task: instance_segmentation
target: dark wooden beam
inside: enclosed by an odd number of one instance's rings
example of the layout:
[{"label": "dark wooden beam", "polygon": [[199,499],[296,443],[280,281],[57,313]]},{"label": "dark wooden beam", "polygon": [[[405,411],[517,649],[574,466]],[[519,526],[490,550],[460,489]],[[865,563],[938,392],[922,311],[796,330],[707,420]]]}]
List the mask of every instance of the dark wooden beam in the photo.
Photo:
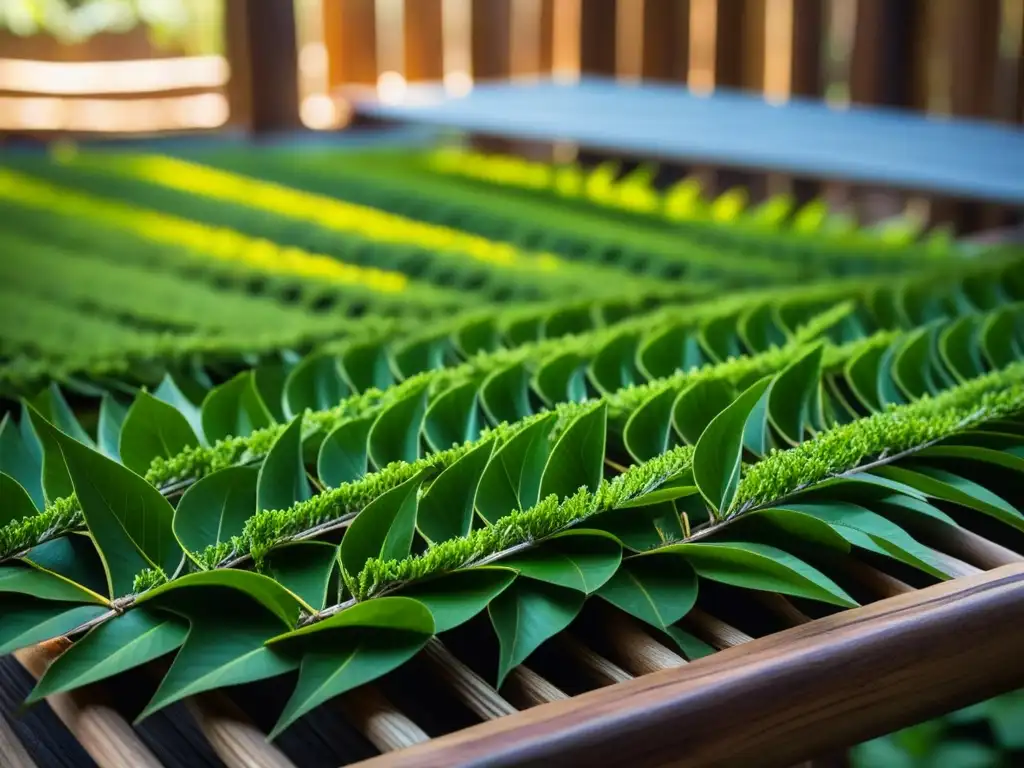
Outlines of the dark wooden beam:
[{"label": "dark wooden beam", "polygon": [[611,76],[616,74],[616,55],[617,37],[616,32],[617,0],[587,0],[581,3],[580,42],[580,71],[584,74]]},{"label": "dark wooden beam", "polygon": [[844,612],[713,654],[696,662],[523,711],[363,763],[368,768],[400,763],[406,767],[439,766],[597,765],[642,768],[671,765],[675,768],[783,767],[899,729],[1024,685],[1024,659],[1018,649],[1024,628],[1024,566],[1006,566],[989,572],[962,578]]},{"label": "dark wooden beam", "polygon": [[641,76],[645,79],[672,81],[681,83],[687,81],[689,66],[690,0],[643,0]]},{"label": "dark wooden beam", "polygon": [[511,71],[511,31],[512,17],[511,0],[473,0],[472,6],[471,35],[471,50],[473,74],[474,79],[482,80],[503,79],[508,78]]}]

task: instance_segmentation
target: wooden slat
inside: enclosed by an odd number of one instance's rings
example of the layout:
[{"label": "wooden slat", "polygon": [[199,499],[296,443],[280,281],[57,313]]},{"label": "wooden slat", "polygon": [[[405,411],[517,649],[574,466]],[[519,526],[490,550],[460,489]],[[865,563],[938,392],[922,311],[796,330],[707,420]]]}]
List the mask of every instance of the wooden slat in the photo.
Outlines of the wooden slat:
[{"label": "wooden slat", "polygon": [[616,72],[616,48],[617,44],[616,31],[617,5],[616,0],[587,0],[581,4],[580,38],[580,72],[584,74],[613,76]]},{"label": "wooden slat", "polygon": [[921,87],[926,81],[924,57],[921,50],[925,23],[925,7],[920,0],[902,0],[896,3],[889,0],[858,0],[854,40],[850,66],[850,96],[853,103],[922,108],[926,105],[926,95]]},{"label": "wooden slat", "polygon": [[471,25],[472,35],[471,49],[473,76],[475,80],[504,79],[508,77],[511,71],[511,0],[473,0]]},{"label": "wooden slat", "polygon": [[36,765],[4,717],[0,714],[0,764],[8,768],[36,768]]},{"label": "wooden slat", "polygon": [[554,28],[555,12],[555,0],[540,0],[540,6],[538,24],[539,42],[538,69],[541,74],[549,74],[553,71],[554,57],[554,46],[555,32]]},{"label": "wooden slat", "polygon": [[645,79],[673,81],[682,83],[687,81],[689,68],[690,0],[643,0],[641,76]]},{"label": "wooden slat", "polygon": [[383,752],[388,752],[403,749],[429,740],[428,735],[415,723],[403,713],[373,684],[367,684],[346,693],[337,700],[339,706],[349,721],[375,746]]},{"label": "wooden slat", "polygon": [[[1024,567],[1014,566],[942,584],[831,616],[729,649],[684,666],[525,711],[437,739],[401,754],[402,766],[538,765],[567,763],[642,768],[649,766],[784,766],[886,733],[1024,685],[1024,660],[1019,651],[1019,638],[1024,630]],[[367,768],[389,764],[385,759],[366,761]]]},{"label": "wooden slat", "polygon": [[523,709],[563,700],[568,698],[567,694],[528,667],[520,665],[510,672],[502,688],[519,708]]},{"label": "wooden slat", "polygon": [[404,0],[404,38],[405,78],[410,81],[438,81],[444,76],[442,11],[442,0]]},{"label": "wooden slat", "polygon": [[376,46],[375,0],[322,0],[325,45],[328,52],[328,73],[329,87],[333,89],[344,84],[358,84],[371,85],[376,84],[378,73]]},{"label": "wooden slat", "polygon": [[221,692],[213,691],[186,699],[186,705],[213,750],[227,768],[294,768],[294,764],[276,747],[267,741],[265,734],[256,727],[234,703]]},{"label": "wooden slat", "polygon": [[824,89],[823,42],[825,38],[825,0],[792,0],[792,20],[790,74],[790,95],[818,98],[823,97]]}]

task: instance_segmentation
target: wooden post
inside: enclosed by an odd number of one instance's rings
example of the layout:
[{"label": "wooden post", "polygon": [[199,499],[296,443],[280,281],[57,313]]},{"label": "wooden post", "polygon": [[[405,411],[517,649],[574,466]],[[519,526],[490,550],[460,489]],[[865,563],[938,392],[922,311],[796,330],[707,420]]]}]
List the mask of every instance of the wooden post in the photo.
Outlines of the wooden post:
[{"label": "wooden post", "polygon": [[687,81],[689,68],[690,0],[643,0],[641,77],[645,79],[673,81],[682,83]]},{"label": "wooden post", "polygon": [[248,0],[228,0],[226,8],[227,47],[232,82],[228,89],[233,111],[240,115],[254,133],[285,131],[299,127],[297,51],[295,10],[293,0],[262,0],[257,4]]},{"label": "wooden post", "polygon": [[329,87],[333,89],[344,84],[376,85],[378,75],[376,44],[375,0],[323,0],[324,38],[328,53],[329,69]]},{"label": "wooden post", "polygon": [[511,70],[511,25],[512,17],[511,0],[473,0],[472,6],[471,35],[471,49],[473,76],[475,80],[504,79],[508,77]]},{"label": "wooden post", "polygon": [[444,73],[442,12],[442,0],[404,0],[404,67],[406,79],[410,81],[433,81],[442,80]]},{"label": "wooden post", "polygon": [[[824,70],[823,42],[826,37],[824,0],[792,0],[792,17],[789,86],[790,96],[818,99],[823,98],[825,85]],[[800,205],[808,202],[821,193],[822,186],[819,182],[808,179],[792,179],[791,192]]]},{"label": "wooden post", "polygon": [[580,72],[584,75],[614,76],[616,72],[616,47],[617,43],[616,32],[617,0],[583,0],[581,11],[580,36]]}]

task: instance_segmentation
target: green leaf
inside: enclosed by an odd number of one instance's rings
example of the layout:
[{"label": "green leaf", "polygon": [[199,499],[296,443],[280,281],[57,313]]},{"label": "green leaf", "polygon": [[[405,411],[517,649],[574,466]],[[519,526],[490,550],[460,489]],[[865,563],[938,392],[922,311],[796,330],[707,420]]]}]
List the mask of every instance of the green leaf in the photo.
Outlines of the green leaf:
[{"label": "green leaf", "polygon": [[435,452],[443,451],[455,445],[478,439],[481,428],[478,410],[476,386],[471,382],[462,385],[449,388],[431,403],[425,414],[423,428],[424,437]]},{"label": "green leaf", "polygon": [[33,405],[45,419],[58,428],[61,432],[90,447],[95,445],[86,431],[81,426],[63,395],[59,387],[55,382],[51,382],[47,388],[38,394],[34,400]]},{"label": "green leaf", "polygon": [[659,629],[665,629],[688,613],[696,602],[698,591],[698,579],[693,569],[685,559],[676,555],[648,554],[624,559],[621,566],[610,580],[599,589],[598,595],[621,610]]},{"label": "green leaf", "polygon": [[532,414],[532,409],[529,399],[528,373],[522,362],[497,370],[485,378],[480,388],[480,402],[489,420],[495,425],[503,422],[514,423]]},{"label": "green leaf", "polygon": [[959,382],[964,382],[984,372],[985,366],[978,337],[979,319],[978,315],[964,315],[946,326],[939,335],[938,346],[940,356],[946,367]]},{"label": "green leaf", "polygon": [[558,415],[553,413],[543,417],[519,432],[495,451],[485,469],[478,488],[475,503],[478,512],[484,520],[492,524],[512,511],[529,509],[538,502],[541,479],[550,450],[550,434]]},{"label": "green leaf", "polygon": [[188,632],[188,624],[170,615],[139,608],[123,613],[95,627],[83,638],[77,641],[52,663],[28,697],[26,703],[31,704],[57,693],[71,691],[140,666],[175,650],[184,642]]},{"label": "green leaf", "polygon": [[378,678],[407,662],[425,646],[434,632],[433,618],[426,606],[415,600],[403,597],[383,597],[359,603],[320,622],[275,639],[274,643],[302,636],[311,645],[303,655],[296,687],[269,738],[273,739],[304,714],[324,702],[347,691]]},{"label": "green leaf", "polygon": [[509,672],[524,661],[543,643],[569,626],[581,609],[586,596],[582,592],[528,579],[518,579],[488,604],[488,609],[492,623],[499,640],[500,652],[496,687],[500,687]]},{"label": "green leaf", "polygon": [[784,440],[795,447],[802,442],[805,431],[813,420],[813,415],[820,396],[820,385],[822,370],[823,345],[817,344],[805,354],[787,366],[777,377],[772,386],[768,404],[768,415],[773,426]]},{"label": "green leaf", "polygon": [[420,499],[417,517],[417,528],[430,543],[468,535],[472,529],[474,514],[474,504],[481,478],[492,453],[495,441],[491,440],[475,447],[442,472]]},{"label": "green leaf", "polygon": [[101,604],[106,605],[108,601],[103,597],[66,578],[38,567],[33,563],[14,560],[0,565],[0,593],[18,593],[32,596],[42,600]]},{"label": "green leaf", "polygon": [[552,536],[524,553],[501,560],[501,565],[517,570],[522,576],[590,594],[602,587],[615,573],[622,559],[622,547],[613,536],[597,531],[577,529]]},{"label": "green leaf", "polygon": [[300,598],[307,605],[318,612],[326,606],[328,586],[333,569],[337,562],[338,546],[327,542],[303,541],[289,543],[275,548],[268,554],[263,568],[263,572]]},{"label": "green leaf", "polygon": [[169,405],[185,417],[195,435],[199,436],[201,440],[205,437],[200,409],[184,394],[170,374],[166,374],[153,394],[155,398]]},{"label": "green leaf", "polygon": [[318,411],[327,409],[335,406],[348,395],[349,389],[340,375],[336,358],[332,355],[325,353],[307,355],[292,369],[284,383],[283,405],[285,417],[290,419],[302,413],[307,409]]},{"label": "green leaf", "polygon": [[693,661],[710,655],[716,652],[714,648],[686,631],[674,626],[669,626],[664,630],[673,640],[689,661]]},{"label": "green leaf", "polygon": [[712,378],[699,380],[692,385],[681,391],[673,407],[672,422],[677,433],[688,445],[696,445],[701,435],[713,419],[734,401],[734,390],[725,380]]},{"label": "green leaf", "polygon": [[496,350],[499,344],[499,336],[493,316],[472,321],[460,327],[453,335],[453,342],[458,351],[465,357],[471,357],[481,352]]},{"label": "green leaf", "polygon": [[61,433],[51,424],[30,404],[25,403],[25,411],[30,425],[42,448],[42,486],[47,504],[51,503],[57,499],[69,496],[75,491],[65,463],[58,438]]},{"label": "green leaf", "polygon": [[764,457],[774,446],[775,440],[773,439],[769,416],[770,403],[779,381],[775,378],[762,394],[748,416],[743,428],[743,447],[759,458]]},{"label": "green leaf", "polygon": [[447,333],[429,338],[418,339],[398,345],[392,356],[393,367],[403,380],[419,373],[443,368],[447,343]]},{"label": "green leaf", "polygon": [[433,617],[436,635],[458,627],[481,612],[516,579],[516,571],[501,567],[474,567],[454,571],[433,579],[413,583],[401,590],[401,596],[415,599],[427,607]]},{"label": "green leaf", "polygon": [[[17,426],[9,414],[4,414],[0,422],[0,470],[14,479],[27,491],[35,508],[41,510],[45,505],[41,478],[42,472],[42,465],[25,444]],[[4,513],[0,511],[0,519],[4,519]]]},{"label": "green leaf", "polygon": [[883,406],[896,405],[901,405],[907,402],[896,383],[892,372],[895,359],[902,345],[901,341],[897,340],[885,350],[879,362],[878,372],[878,385],[879,399]]},{"label": "green leaf", "polygon": [[305,501],[311,497],[311,490],[306,477],[302,449],[302,416],[295,418],[275,441],[260,468],[257,483],[257,499],[256,510],[286,510],[297,502]]},{"label": "green leaf", "polygon": [[268,641],[290,627],[279,615],[242,593],[226,589],[206,589],[200,592],[193,590],[193,594],[165,592],[154,604],[189,620],[188,634],[171,667],[136,722],[185,697],[213,689],[257,681],[289,672],[298,667],[298,658],[266,645]]},{"label": "green leaf", "polygon": [[210,442],[233,436],[247,436],[256,430],[269,426],[273,423],[273,419],[256,388],[252,371],[245,371],[210,391],[203,400],[201,414],[203,432]]},{"label": "green leaf", "polygon": [[563,402],[581,402],[587,399],[586,376],[586,358],[578,354],[570,352],[549,358],[540,364],[533,380],[533,387],[549,407]]},{"label": "green leaf", "polygon": [[651,396],[629,416],[623,431],[623,438],[625,446],[630,455],[638,462],[647,461],[667,451],[670,447],[674,405],[677,393],[669,389]]},{"label": "green leaf", "polygon": [[317,462],[317,472],[320,480],[326,487],[335,487],[358,480],[366,475],[368,468],[368,436],[375,420],[371,415],[364,418],[346,421],[329,433],[320,446]]},{"label": "green leaf", "polygon": [[277,362],[265,362],[254,368],[252,372],[254,385],[261,401],[273,420],[280,422],[285,420],[283,409],[283,393],[288,371],[283,363]]},{"label": "green leaf", "polygon": [[589,367],[589,378],[600,393],[607,394],[642,381],[642,376],[636,366],[635,359],[640,336],[633,332],[626,332],[618,335],[601,347],[595,355]]},{"label": "green leaf", "polygon": [[258,469],[254,467],[236,466],[222,469],[202,478],[186,490],[175,510],[173,520],[173,531],[181,547],[188,552],[202,552],[206,547],[230,541],[231,537],[241,534],[245,523],[256,511]]},{"label": "green leaf", "polygon": [[736,317],[732,315],[723,315],[705,321],[699,329],[698,337],[702,347],[712,360],[716,362],[723,362],[730,358],[739,358],[743,353],[740,344],[740,340],[736,330]]},{"label": "green leaf", "polygon": [[659,551],[677,553],[684,556],[700,577],[743,588],[780,593],[817,600],[842,607],[856,607],[857,603],[829,578],[814,568],[786,552],[769,546],[747,542],[707,543],[701,542],[670,545]]},{"label": "green leaf", "polygon": [[37,510],[27,492],[15,479],[5,473],[0,473],[0,528],[11,522],[35,515]]},{"label": "green leaf", "polygon": [[882,359],[886,352],[886,348],[879,345],[873,345],[866,349],[847,363],[845,369],[845,377],[853,393],[863,406],[873,413],[882,410],[882,404],[879,398],[878,380],[880,375],[879,370]]},{"label": "green leaf", "polygon": [[715,511],[722,515],[728,511],[735,496],[739,480],[744,429],[747,419],[771,381],[771,377],[765,377],[745,390],[732,404],[713,419],[702,434],[696,446],[693,457],[694,480],[701,493]]},{"label": "green leaf", "polygon": [[198,439],[184,416],[171,406],[155,398],[144,391],[140,391],[127,413],[120,435],[119,452],[122,463],[137,474],[144,475],[155,457],[167,459],[176,455],[186,448],[198,445]]},{"label": "green leaf", "polygon": [[91,620],[107,612],[107,607],[93,604],[88,605],[42,600],[22,594],[0,594],[0,614],[4,620],[0,625],[0,657],[22,648],[63,635]]},{"label": "green leaf", "polygon": [[925,327],[911,333],[908,339],[898,347],[893,363],[892,374],[894,382],[909,400],[916,400],[928,394],[936,394],[939,389],[935,381],[932,370],[932,328]]},{"label": "green leaf", "polygon": [[968,479],[944,470],[917,464],[909,464],[902,467],[886,466],[873,470],[874,474],[904,483],[925,493],[932,498],[953,503],[990,516],[997,520],[1020,530],[1024,530],[1024,517],[1017,509],[988,489]]},{"label": "green leaf", "polygon": [[405,558],[410,554],[416,523],[419,490],[426,476],[421,473],[376,498],[357,515],[343,537],[340,552],[340,562],[345,571],[352,576],[358,574],[369,559],[378,557],[388,560]]},{"label": "green leaf", "polygon": [[738,321],[737,331],[742,341],[751,352],[756,353],[768,351],[772,346],[780,346],[786,342],[786,336],[774,322],[772,308],[767,302],[752,307],[741,315]]},{"label": "green leaf", "polygon": [[603,477],[603,473],[607,428],[608,403],[601,403],[573,420],[554,445],[548,458],[541,480],[539,497],[544,498],[554,493],[560,500],[572,496],[582,486],[595,493]]},{"label": "green leaf", "polygon": [[[217,569],[186,574],[143,593],[136,598],[136,606],[160,599],[162,604],[166,604],[164,597],[171,593],[185,593],[180,599],[181,604],[186,605],[215,589],[232,590],[248,597],[265,607],[268,611],[278,617],[283,624],[293,627],[297,621],[302,605],[297,596],[269,577],[254,572],[231,569]],[[175,594],[174,600],[179,602],[179,596]]]},{"label": "green leaf", "polygon": [[697,369],[707,361],[701,349],[699,341],[690,326],[677,324],[666,329],[642,343],[637,354],[639,368],[648,379],[664,378],[678,371],[687,371]]},{"label": "green leaf", "polygon": [[32,548],[22,559],[40,569],[57,575],[74,582],[104,600],[101,596],[107,592],[108,588],[104,567],[92,538],[87,533],[72,533],[40,544]]},{"label": "green leaf", "polygon": [[104,393],[102,397],[99,411],[97,433],[98,431],[98,446],[105,455],[116,461],[121,461],[119,449],[120,434],[128,411],[108,393]]},{"label": "green leaf", "polygon": [[990,314],[982,324],[980,332],[982,349],[990,365],[995,369],[1003,368],[1020,359],[1022,354],[1021,350],[1016,338],[1016,327],[1019,322],[1020,310],[1017,306],[1010,306]]},{"label": "green leaf", "polygon": [[173,509],[159,491],[129,469],[64,435],[55,435],[80,504],[83,516],[107,570],[112,597],[131,593],[135,574],[149,568],[160,568],[169,576],[175,572],[182,559],[182,552],[173,534]]},{"label": "green leaf", "polygon": [[377,342],[349,347],[342,355],[339,366],[346,381],[355,392],[361,393],[373,388],[385,390],[395,382],[383,346]]},{"label": "green leaf", "polygon": [[379,469],[392,462],[401,461],[412,463],[421,456],[420,434],[427,406],[427,391],[425,387],[420,390],[399,400],[383,410],[377,417],[369,432],[369,457]]}]

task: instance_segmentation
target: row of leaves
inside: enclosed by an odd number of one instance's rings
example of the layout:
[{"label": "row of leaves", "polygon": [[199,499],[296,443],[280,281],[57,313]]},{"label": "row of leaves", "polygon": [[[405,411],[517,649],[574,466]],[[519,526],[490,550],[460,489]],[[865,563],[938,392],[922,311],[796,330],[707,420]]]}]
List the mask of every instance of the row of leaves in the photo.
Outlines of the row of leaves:
[{"label": "row of leaves", "polygon": [[168,157],[118,154],[78,155],[65,162],[49,163],[38,157],[20,164],[25,171],[62,187],[109,199],[123,199],[210,226],[228,227],[246,235],[319,254],[365,268],[383,268],[437,288],[475,294],[487,300],[534,300],[557,297],[571,290],[582,290],[591,295],[608,295],[613,287],[642,289],[648,281],[607,268],[572,264],[549,254],[527,252],[454,229],[425,224],[366,206],[354,206],[342,201]]},{"label": "row of leaves", "polygon": [[796,240],[776,238],[770,229],[748,232],[734,224],[716,224],[708,231],[615,210],[596,209],[568,196],[540,197],[533,193],[489,184],[482,189],[478,182],[436,174],[422,155],[379,151],[360,153],[312,152],[297,156],[271,152],[254,157],[228,151],[199,155],[204,162],[376,207],[421,220],[453,226],[523,247],[544,248],[569,258],[610,263],[637,272],[683,276],[688,279],[733,284],[788,281],[813,275],[902,271],[919,263],[926,254],[883,248],[879,259],[879,243],[857,248],[841,246],[817,233]]},{"label": "row of leaves", "polygon": [[[89,534],[52,541],[2,569],[6,621],[0,646],[5,651],[91,623],[96,626],[52,667],[33,694],[35,698],[95,681],[181,648],[145,714],[192,693],[299,670],[298,682],[275,733],[321,702],[390,671],[415,655],[433,635],[453,629],[487,608],[499,641],[498,680],[574,619],[591,593],[671,636],[691,656],[700,646],[674,624],[695,604],[700,578],[845,607],[856,601],[814,561],[825,549],[842,555],[854,548],[888,558],[932,578],[945,578],[943,565],[893,520],[956,524],[937,500],[1024,531],[1024,517],[992,489],[1001,472],[1003,488],[1014,488],[1024,465],[1024,425],[1011,419],[1024,408],[1024,364],[966,381],[942,394],[835,426],[742,470],[743,449],[750,435],[769,428],[785,435],[771,409],[772,393],[793,391],[794,377],[814,383],[795,390],[822,389],[817,370],[806,374],[808,360],[821,362],[821,347],[815,345],[780,373],[759,379],[710,419],[693,446],[680,446],[605,481],[607,403],[587,404],[558,435],[549,416],[502,443],[490,443],[479,488],[471,481],[484,446],[467,453],[440,474],[420,471],[363,507],[337,544],[293,541],[264,560],[265,575],[231,568],[195,571],[111,603],[126,573],[149,562],[173,574],[190,548],[180,539],[221,526],[208,510],[230,505],[243,484],[232,483],[187,513],[185,495],[176,510],[138,476],[33,416],[37,429],[59,447],[61,463],[82,503]],[[278,492],[301,475],[298,440],[286,434],[258,474],[255,492]],[[466,536],[437,541],[420,555],[412,554],[439,518],[467,512]],[[510,494],[512,514],[489,520],[479,501],[492,502],[495,492]],[[501,467],[482,494],[480,487],[495,461]],[[688,530],[702,509],[711,513],[708,522]],[[804,397],[785,398],[784,415]],[[274,457],[291,454],[290,468]],[[766,498],[765,474],[774,480]],[[768,396],[768,416],[758,407]],[[539,502],[528,503],[536,486]]]}]

